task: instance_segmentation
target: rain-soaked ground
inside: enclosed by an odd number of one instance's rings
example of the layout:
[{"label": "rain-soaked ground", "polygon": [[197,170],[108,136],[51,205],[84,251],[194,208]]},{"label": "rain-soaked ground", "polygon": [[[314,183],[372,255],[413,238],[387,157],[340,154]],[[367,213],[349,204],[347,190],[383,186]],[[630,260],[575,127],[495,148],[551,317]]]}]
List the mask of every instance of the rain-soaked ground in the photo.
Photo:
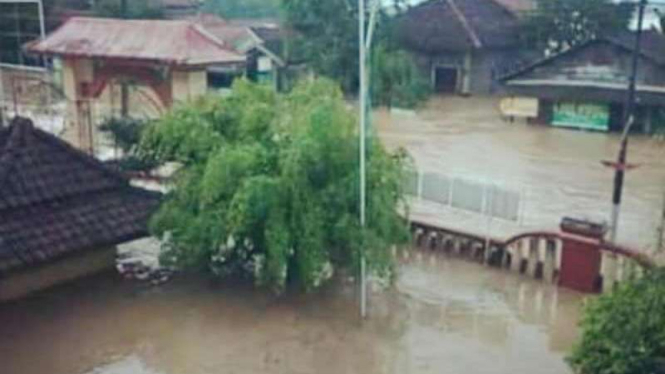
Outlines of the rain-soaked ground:
[{"label": "rain-soaked ground", "polygon": [[5,374],[151,374],[254,373],[393,373],[510,374],[521,373],[570,374],[563,358],[577,337],[576,324],[583,299],[581,295],[510,273],[438,254],[412,252],[402,263],[395,286],[387,289],[374,289],[370,296],[370,318],[362,323],[358,317],[355,287],[340,282],[317,295],[288,295],[280,299],[255,290],[251,286],[232,283],[215,284],[204,280],[181,277],[158,288],[147,288],[109,274],[55,289],[13,304],[0,305],[0,372]]},{"label": "rain-soaked ground", "polygon": [[[404,146],[414,158],[419,169],[483,182],[498,183],[523,192],[523,219],[521,225],[496,220],[490,225],[491,235],[505,238],[530,229],[556,229],[563,215],[600,221],[609,221],[614,171],[601,165],[601,160],[616,160],[619,144],[619,136],[615,134],[595,133],[541,126],[527,125],[523,122],[510,124],[501,120],[496,98],[435,98],[422,110],[415,114],[377,112],[375,120],[381,138],[389,147]],[[665,186],[665,143],[652,137],[637,136],[630,139],[629,162],[639,164],[639,168],[629,173],[626,180],[623,209],[620,222],[619,242],[650,250],[655,246],[657,228],[660,224]],[[489,224],[478,216],[432,204],[415,203],[412,210],[416,217],[454,228],[484,234]]]}]

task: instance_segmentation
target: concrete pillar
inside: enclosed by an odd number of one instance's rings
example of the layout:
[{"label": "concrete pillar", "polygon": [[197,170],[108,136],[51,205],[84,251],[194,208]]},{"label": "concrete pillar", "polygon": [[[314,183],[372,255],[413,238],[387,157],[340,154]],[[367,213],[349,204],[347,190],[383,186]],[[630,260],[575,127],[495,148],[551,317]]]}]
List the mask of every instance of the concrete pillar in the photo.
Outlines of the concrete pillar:
[{"label": "concrete pillar", "polygon": [[468,51],[465,55],[464,60],[464,66],[462,70],[462,86],[461,93],[465,95],[470,94],[472,65],[472,51]]},{"label": "concrete pillar", "polygon": [[603,292],[610,292],[614,289],[616,281],[617,269],[617,257],[615,254],[607,252],[603,252],[602,257],[601,271],[603,282],[602,281],[603,288]]},{"label": "concrete pillar", "polygon": [[93,124],[92,102],[88,97],[87,90],[94,79],[94,69],[92,60],[86,59],[65,59],[63,67],[63,91],[67,99],[67,109],[69,120],[67,124],[63,135],[64,139],[77,148],[88,153],[92,152],[94,131]]},{"label": "concrete pillar", "polygon": [[522,261],[522,241],[520,241],[511,246],[511,266],[510,266],[512,271],[518,273],[520,272],[520,268]]},{"label": "concrete pillar", "polygon": [[627,260],[625,256],[619,256],[617,260],[617,275],[616,280],[619,284],[625,282],[626,278],[626,266]]},{"label": "concrete pillar", "polygon": [[557,253],[557,242],[553,240],[546,240],[545,250],[543,264],[543,278],[547,283],[554,284],[556,280],[556,271],[557,263],[556,265]]},{"label": "concrete pillar", "polygon": [[537,238],[535,239],[530,239],[528,249],[528,258],[527,256],[528,261],[526,273],[531,277],[536,278],[539,259],[540,246],[541,238]]}]

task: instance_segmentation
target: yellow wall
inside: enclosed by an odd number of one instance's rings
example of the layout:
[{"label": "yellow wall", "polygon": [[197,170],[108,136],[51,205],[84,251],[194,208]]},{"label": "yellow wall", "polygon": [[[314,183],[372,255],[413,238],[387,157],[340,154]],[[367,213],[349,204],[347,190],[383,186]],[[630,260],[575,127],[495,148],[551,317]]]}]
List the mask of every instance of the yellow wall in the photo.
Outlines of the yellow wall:
[{"label": "yellow wall", "polygon": [[19,272],[11,275],[6,278],[0,279],[0,302],[12,300],[26,296],[31,293],[45,289],[63,283],[108,269],[113,268],[115,264],[116,247],[90,251],[75,257],[64,259],[55,263]]},{"label": "yellow wall", "polygon": [[205,70],[187,71],[179,71],[177,70],[172,72],[172,90],[174,103],[189,101],[205,94],[207,90],[207,74]]}]

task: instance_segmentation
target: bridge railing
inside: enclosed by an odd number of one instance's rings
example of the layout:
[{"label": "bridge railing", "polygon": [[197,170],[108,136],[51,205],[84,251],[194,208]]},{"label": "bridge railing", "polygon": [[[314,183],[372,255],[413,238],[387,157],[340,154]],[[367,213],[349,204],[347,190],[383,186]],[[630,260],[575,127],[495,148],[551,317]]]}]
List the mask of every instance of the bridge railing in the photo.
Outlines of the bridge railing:
[{"label": "bridge railing", "polygon": [[[446,229],[421,222],[411,222],[413,237],[417,247],[429,250],[442,251],[477,262],[502,268],[556,285],[561,285],[585,292],[609,291],[618,284],[632,278],[641,276],[645,271],[653,266],[653,262],[646,256],[636,251],[595,240],[559,232],[532,232],[523,234],[507,240],[488,238],[475,234]],[[564,243],[573,243],[592,249],[585,254],[591,257],[591,261],[583,262],[585,257],[564,261]],[[571,249],[567,256],[580,254],[577,249]]]}]

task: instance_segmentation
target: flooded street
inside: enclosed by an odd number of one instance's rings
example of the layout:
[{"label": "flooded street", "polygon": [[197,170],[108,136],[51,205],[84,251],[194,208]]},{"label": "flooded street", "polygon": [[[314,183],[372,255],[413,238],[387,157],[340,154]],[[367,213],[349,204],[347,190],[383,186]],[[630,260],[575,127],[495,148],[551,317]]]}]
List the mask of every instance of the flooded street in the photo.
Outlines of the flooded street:
[{"label": "flooded street", "polygon": [[[492,235],[505,238],[532,229],[556,229],[563,215],[609,222],[614,171],[602,165],[600,160],[616,160],[619,144],[619,135],[595,133],[501,121],[497,98],[436,98],[416,114],[378,112],[374,117],[381,139],[390,147],[404,146],[414,158],[419,170],[507,186],[522,193],[522,220],[520,224],[497,221],[491,225]],[[665,143],[652,138],[636,136],[631,138],[628,157],[630,163],[640,164],[639,168],[627,174],[619,233],[619,242],[652,251],[656,242],[656,230],[660,223],[665,185]],[[416,217],[457,229],[484,233],[487,224],[476,215],[449,209],[430,203],[416,202],[412,209]]]},{"label": "flooded street", "polygon": [[159,288],[148,289],[110,274],[56,289],[14,304],[0,306],[0,359],[3,374],[192,374],[215,373],[465,373],[542,373],[565,374],[570,372],[562,359],[577,337],[576,324],[583,299],[581,295],[513,274],[437,254],[413,252],[402,263],[396,285],[388,290],[375,289],[370,296],[370,319],[361,323],[358,318],[355,288],[350,284],[333,286],[318,295],[288,295],[279,299],[239,284],[214,284],[203,280],[179,278]]}]

